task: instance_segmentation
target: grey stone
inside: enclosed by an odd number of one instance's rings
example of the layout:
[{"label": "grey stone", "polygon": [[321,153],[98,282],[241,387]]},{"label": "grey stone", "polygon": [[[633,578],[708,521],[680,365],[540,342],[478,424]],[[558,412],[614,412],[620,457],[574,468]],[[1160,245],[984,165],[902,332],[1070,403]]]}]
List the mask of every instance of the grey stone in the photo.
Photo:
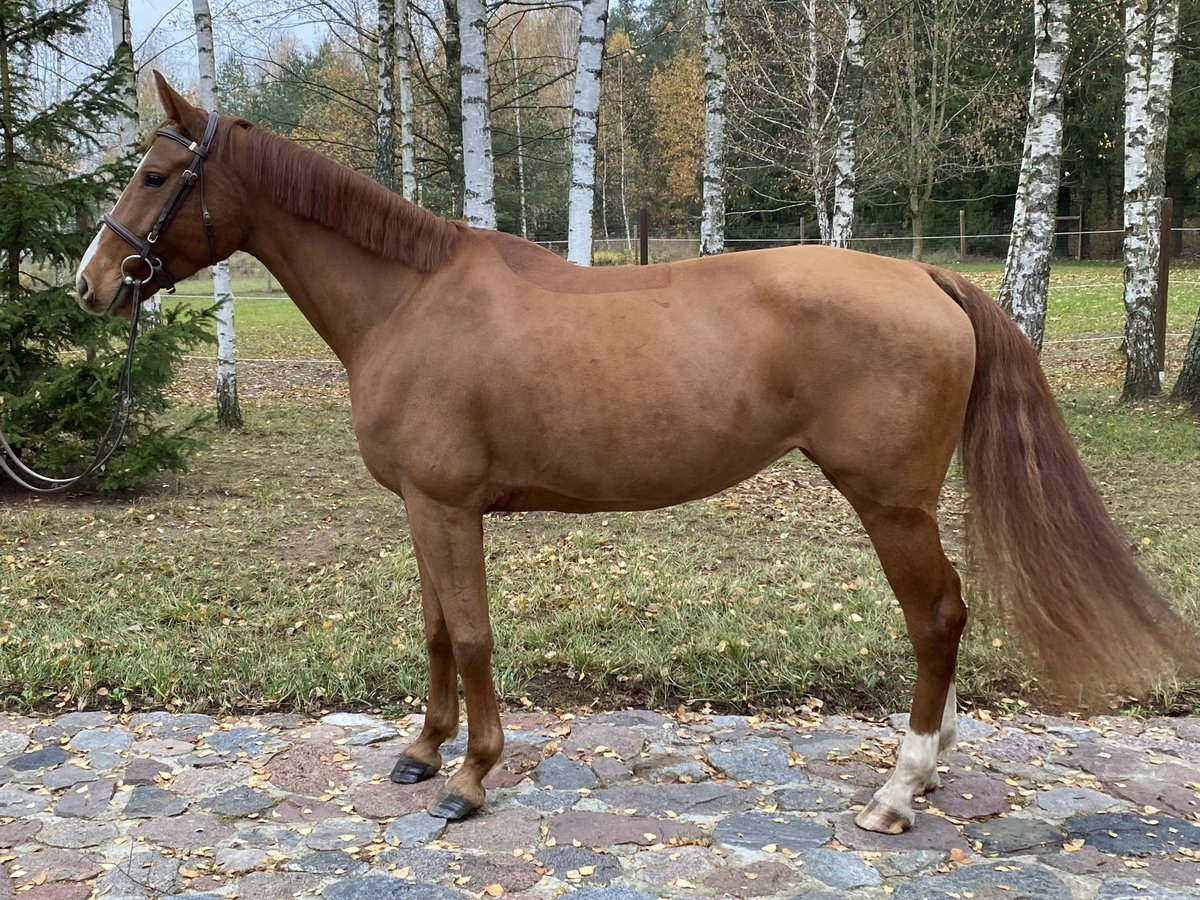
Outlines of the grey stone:
[{"label": "grey stone", "polygon": [[312,874],[360,876],[366,873],[370,868],[367,863],[353,858],[344,852],[335,850],[319,851],[285,862],[281,867],[284,872],[303,872]]},{"label": "grey stone", "polygon": [[789,751],[781,740],[753,737],[738,741],[720,744],[708,751],[708,760],[710,765],[730,778],[739,781],[748,780],[756,783],[793,784],[802,783],[807,780],[807,774],[804,767],[792,761]]},{"label": "grey stone", "polygon": [[800,731],[790,735],[788,739],[792,749],[807,759],[824,759],[831,753],[837,756],[852,756],[864,741],[860,735],[837,732],[818,732]]},{"label": "grey stone", "polygon": [[276,728],[284,730],[290,730],[301,726],[310,720],[298,714],[284,713],[267,713],[259,716],[258,721],[263,725],[270,728]]},{"label": "grey stone", "polygon": [[942,864],[944,860],[944,853],[932,850],[915,850],[889,853],[884,853],[875,859],[875,866],[886,876],[896,875],[906,877],[911,877],[930,873]]},{"label": "grey stone", "polygon": [[211,810],[218,815],[233,817],[242,817],[257,814],[272,807],[275,803],[267,794],[244,785],[238,785],[219,794],[210,801]]},{"label": "grey stone", "polygon": [[[591,768],[602,785],[608,785],[628,781],[635,773],[621,761],[613,757],[601,756],[591,761]],[[667,772],[665,768],[654,770],[655,775],[662,773],[668,777],[664,779],[652,776],[652,780],[678,780],[678,776],[682,771]],[[703,769],[696,762],[688,761],[693,763],[697,771],[693,776],[697,781],[704,776]]]},{"label": "grey stone", "polygon": [[5,824],[0,824],[0,849],[8,849],[31,840],[37,835],[42,827],[42,822],[30,819],[24,819]]},{"label": "grey stone", "polygon": [[662,815],[668,813],[713,816],[727,813],[748,811],[756,805],[759,793],[752,789],[741,789],[730,783],[705,782],[694,784],[629,784],[593,791],[588,799],[618,810],[634,809],[642,815]]},{"label": "grey stone", "polygon": [[50,790],[54,791],[97,780],[98,776],[95,772],[75,765],[64,765],[46,771],[42,778],[43,786]]},{"label": "grey stone", "polygon": [[[541,817],[536,811],[525,808],[514,808],[501,811],[489,811],[485,809],[483,813],[465,821],[450,824],[446,833],[446,839],[465,848],[489,851],[510,851],[514,849],[529,849],[541,845]],[[573,812],[564,815],[578,815]],[[561,816],[552,821],[561,820]]]},{"label": "grey stone", "polygon": [[93,859],[75,850],[55,848],[40,848],[21,856],[21,865],[26,879],[38,883],[35,879],[51,882],[82,882],[95,877],[102,872],[101,866]]},{"label": "grey stone", "polygon": [[123,811],[125,816],[131,818],[146,818],[169,817],[183,813],[188,807],[187,802],[174,793],[152,786],[142,785],[135,788],[131,794]]},{"label": "grey stone", "polygon": [[452,874],[457,874],[457,870],[462,854],[441,850],[411,849],[386,850],[375,857],[376,866],[408,868],[410,877],[419,882],[434,882],[448,877]]},{"label": "grey stone", "polygon": [[582,799],[582,795],[574,791],[540,790],[535,790],[518,794],[512,798],[518,804],[543,812],[567,811],[574,808]]},{"label": "grey stone", "polygon": [[1033,802],[1035,806],[1059,817],[1065,817],[1106,811],[1120,805],[1119,801],[1105,794],[1083,787],[1062,787],[1036,793]]},{"label": "grey stone", "polygon": [[371,842],[378,836],[379,826],[377,822],[369,820],[343,818],[323,821],[313,826],[312,831],[305,837],[305,845],[312,850],[324,851],[329,850],[344,850]]},{"label": "grey stone", "polygon": [[267,871],[257,872],[248,873],[239,877],[236,884],[239,900],[281,900],[285,898],[314,895],[324,879],[320,876],[308,873]]},{"label": "grey stone", "polygon": [[625,760],[635,757],[641,752],[646,743],[647,736],[645,727],[610,724],[597,724],[590,720],[582,724],[576,724],[563,745],[563,752],[572,755],[583,753],[591,755],[601,752],[598,748],[606,748]]},{"label": "grey stone", "polygon": [[1014,867],[1015,871],[999,871],[991,864],[967,865],[949,874],[940,874],[906,882],[900,885],[893,896],[898,900],[941,900],[945,898],[960,898],[971,895],[980,900],[1071,900],[1073,894],[1048,868],[1030,865]]},{"label": "grey stone", "polygon": [[359,729],[379,726],[381,722],[380,718],[375,716],[351,713],[332,713],[320,718],[322,724],[348,729]]},{"label": "grey stone", "polygon": [[1059,827],[1039,819],[1008,817],[968,825],[965,829],[966,836],[980,843],[982,852],[992,856],[1003,856],[1039,853],[1061,849],[1064,838],[1063,831]]},{"label": "grey stone", "polygon": [[1082,839],[1088,844],[1103,852],[1129,856],[1149,856],[1164,853],[1176,853],[1179,849],[1200,850],[1200,827],[1181,819],[1165,815],[1143,816],[1132,813],[1118,812],[1076,816],[1065,820],[1063,824],[1072,839]]},{"label": "grey stone", "polygon": [[157,776],[168,775],[172,770],[171,766],[158,760],[150,758],[139,758],[131,761],[123,773],[122,780],[127,785],[154,785]]},{"label": "grey stone", "polygon": [[547,874],[565,880],[567,872],[586,866],[594,866],[594,872],[588,876],[588,883],[607,884],[621,876],[621,867],[618,858],[611,854],[594,852],[590,850],[566,845],[538,850],[534,855],[547,869]]},{"label": "grey stone", "polygon": [[345,878],[323,889],[322,896],[326,900],[461,900],[462,895],[453,889],[427,884],[415,884],[393,877],[378,875],[373,875],[360,878]]},{"label": "grey stone", "polygon": [[144,738],[171,738],[182,741],[192,742],[208,731],[216,727],[216,720],[208,715],[181,713],[152,712],[134,715],[130,721],[130,728]]},{"label": "grey stone", "polygon": [[68,738],[82,730],[102,727],[117,722],[115,714],[99,711],[90,712],[73,712],[60,715],[47,725],[41,725],[34,729],[35,739],[44,742],[48,740],[56,742],[64,738]]},{"label": "grey stone", "polygon": [[390,740],[399,736],[401,732],[396,728],[385,725],[377,725],[354,733],[348,738],[347,743],[352,746],[366,746]]},{"label": "grey stone", "polygon": [[911,827],[900,835],[881,834],[860,829],[854,824],[852,814],[838,814],[834,816],[834,835],[840,843],[851,849],[892,852],[918,850],[935,850],[944,854],[955,848],[966,850],[970,849],[954,825],[944,818],[927,813],[918,812]]},{"label": "grey stone", "polygon": [[231,829],[215,817],[205,814],[188,814],[162,819],[152,819],[138,823],[129,830],[134,837],[141,837],[148,843],[179,850],[193,850],[203,847],[212,847],[217,845],[232,833]]},{"label": "grey stone", "polygon": [[18,755],[7,761],[6,767],[17,772],[31,772],[49,769],[62,764],[73,757],[68,751],[60,747],[47,747],[42,749]]},{"label": "grey stone", "polygon": [[714,831],[714,839],[717,844],[758,850],[765,846],[775,844],[778,849],[795,851],[823,846],[833,837],[833,831],[829,826],[784,813],[774,813],[747,812],[730,816],[720,821]]},{"label": "grey stone", "polygon": [[107,810],[116,786],[116,778],[102,778],[92,782],[88,782],[69,790],[59,801],[55,808],[56,815],[65,817],[94,818],[101,815]]},{"label": "grey stone", "polygon": [[[632,771],[625,769],[625,777],[632,774],[654,783],[669,783],[678,782],[693,783],[708,780],[708,774],[703,764],[697,759],[671,752],[639,758],[631,761]],[[608,778],[602,771],[602,765],[610,763],[617,764],[617,760],[601,757],[592,762],[593,769],[604,780],[609,781],[622,780],[618,778]]]},{"label": "grey stone", "polygon": [[710,847],[686,846],[638,852],[629,859],[635,874],[635,880],[650,885],[667,886],[680,879],[695,883],[700,881],[710,874],[723,860]]},{"label": "grey stone", "polygon": [[30,738],[24,734],[18,732],[4,731],[0,731],[0,758],[2,758],[19,754],[27,748],[30,742]]},{"label": "grey stone", "polygon": [[28,818],[46,809],[53,800],[49,795],[36,793],[33,789],[18,785],[7,785],[0,788],[0,817],[23,818]]},{"label": "grey stone", "polygon": [[230,848],[226,847],[216,850],[215,860],[218,869],[225,874],[241,875],[266,866],[270,858],[265,850],[249,847]]},{"label": "grey stone", "polygon": [[169,892],[179,884],[180,860],[166,857],[156,852],[138,851],[128,855],[122,854],[115,862],[114,867],[98,878],[95,887],[95,897],[107,900],[123,900],[127,898],[142,900],[147,897]]},{"label": "grey stone", "polygon": [[1121,879],[1111,878],[1103,881],[1094,900],[1193,900],[1200,895],[1200,891],[1192,890],[1177,890],[1158,883],[1128,878]]},{"label": "grey stone", "polygon": [[420,847],[439,837],[448,825],[445,819],[432,816],[425,812],[416,812],[398,818],[389,823],[383,835],[385,841],[391,845],[406,848]]},{"label": "grey stone", "polygon": [[133,735],[118,727],[106,727],[95,729],[86,729],[77,733],[68,744],[69,749],[79,752],[103,751],[118,752],[128,749],[134,741]]},{"label": "grey stone", "polygon": [[595,775],[585,764],[557,755],[545,760],[533,770],[531,777],[539,786],[562,790],[590,789],[596,787],[599,782]]},{"label": "grey stone", "polygon": [[586,888],[570,893],[571,900],[657,900],[654,896],[634,889],[622,887],[599,887],[595,888]]},{"label": "grey stone", "polygon": [[71,849],[79,849],[99,846],[117,836],[117,827],[109,823],[98,823],[83,821],[50,821],[45,824],[38,833],[38,841],[49,846]]},{"label": "grey stone", "polygon": [[283,745],[273,733],[252,727],[244,726],[224,731],[217,731],[206,736],[204,740],[208,746],[223,756],[243,756],[253,758],[273,751]]},{"label": "grey stone", "polygon": [[779,809],[790,811],[831,811],[844,810],[849,806],[850,798],[844,794],[831,782],[822,786],[816,785],[778,789],[769,795],[770,799],[775,802]]},{"label": "grey stone", "polygon": [[[681,841],[698,839],[702,834],[696,826],[688,822],[640,817],[603,812],[589,812],[573,811],[560,814],[549,821],[549,835],[560,844],[578,842],[584,847],[605,848],[623,844],[634,844],[645,846],[677,840]],[[485,849],[506,849],[522,845],[500,841],[490,845],[484,845]]]},{"label": "grey stone", "polygon": [[855,853],[816,848],[801,850],[798,858],[803,862],[805,873],[832,887],[850,890],[881,884],[882,878],[878,871],[866,863]]}]

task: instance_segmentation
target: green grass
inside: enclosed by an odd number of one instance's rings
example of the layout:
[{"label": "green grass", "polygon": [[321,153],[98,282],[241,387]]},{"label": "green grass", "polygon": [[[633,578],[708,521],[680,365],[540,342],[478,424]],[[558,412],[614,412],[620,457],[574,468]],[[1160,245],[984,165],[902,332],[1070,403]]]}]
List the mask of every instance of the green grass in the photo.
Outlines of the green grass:
[{"label": "green grass", "polygon": [[[425,692],[425,667],[417,578],[401,503],[369,479],[356,453],[344,383],[333,376],[269,375],[259,366],[243,372],[244,433],[215,433],[186,476],[170,478],[137,494],[61,499],[6,493],[0,511],[0,705],[15,708],[91,705],[233,708],[403,707]],[[832,707],[880,711],[906,707],[915,672],[901,617],[867,541],[847,504],[803,458],[787,458],[745,484],[714,498],[663,511],[585,516],[522,514],[486,518],[497,684],[506,700],[566,705],[578,703],[782,707],[816,695]],[[1200,431],[1193,416],[1159,402],[1130,407],[1117,403],[1122,368],[1115,344],[1067,344],[1046,355],[1047,368],[1077,443],[1116,516],[1174,604],[1191,620],[1200,622]],[[986,602],[975,603],[961,658],[960,695],[989,706],[1015,696],[1049,702]],[[239,343],[243,357],[301,358],[330,356],[293,307],[284,298],[237,301]],[[1120,279],[1117,267],[1080,266],[1056,275],[1053,335],[1089,335],[1108,331],[1099,301],[1064,292],[1057,279]],[[1137,702],[1143,711],[1195,710],[1200,699],[1197,682],[1169,682]],[[962,500],[951,480],[941,517],[949,551],[962,568]],[[181,416],[207,401],[207,376],[191,375],[180,385]],[[997,275],[995,266],[974,273],[984,282]]]}]

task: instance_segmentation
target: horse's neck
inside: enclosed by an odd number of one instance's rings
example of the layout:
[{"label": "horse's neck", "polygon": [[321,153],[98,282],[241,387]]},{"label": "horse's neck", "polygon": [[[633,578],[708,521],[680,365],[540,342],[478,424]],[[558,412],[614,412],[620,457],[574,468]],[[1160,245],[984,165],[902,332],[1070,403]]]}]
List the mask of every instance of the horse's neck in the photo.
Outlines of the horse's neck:
[{"label": "horse's neck", "polygon": [[244,249],[262,262],[320,335],[348,368],[352,365],[356,350],[405,298],[420,276],[416,271],[401,263],[382,259],[359,246],[344,236],[316,223],[272,206],[268,209],[256,210],[253,227]]}]

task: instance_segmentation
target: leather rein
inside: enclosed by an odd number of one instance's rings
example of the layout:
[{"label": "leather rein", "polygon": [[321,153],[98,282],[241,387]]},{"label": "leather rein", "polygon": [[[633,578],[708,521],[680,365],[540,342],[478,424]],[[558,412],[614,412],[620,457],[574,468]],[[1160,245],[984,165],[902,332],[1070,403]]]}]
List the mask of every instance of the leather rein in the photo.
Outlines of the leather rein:
[{"label": "leather rein", "polygon": [[[114,414],[89,464],[77,474],[66,477],[54,477],[40,473],[23,463],[5,436],[0,430],[0,470],[22,488],[39,494],[53,494],[68,491],[103,466],[117,450],[125,432],[132,407],[131,373],[143,288],[152,281],[168,293],[175,293],[175,284],[153,246],[175,217],[194,186],[198,183],[203,225],[212,266],[217,263],[214,232],[204,190],[203,167],[216,133],[219,115],[210,111],[202,139],[197,143],[174,131],[159,128],[155,135],[178,142],[193,154],[192,161],[178,181],[146,238],[140,238],[108,213],[103,216],[103,224],[137,251],[121,261],[122,286],[105,312],[110,315],[125,298],[127,288],[132,292],[129,330],[124,362],[118,382]],[[144,278],[139,278],[127,268],[134,261],[144,263],[149,272]]]}]

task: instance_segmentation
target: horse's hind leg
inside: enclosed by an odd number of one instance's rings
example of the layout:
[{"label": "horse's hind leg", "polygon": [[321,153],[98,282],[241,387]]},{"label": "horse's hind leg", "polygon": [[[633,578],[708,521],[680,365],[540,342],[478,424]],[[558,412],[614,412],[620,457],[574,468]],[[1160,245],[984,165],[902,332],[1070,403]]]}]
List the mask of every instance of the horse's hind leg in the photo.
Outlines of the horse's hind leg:
[{"label": "horse's hind leg", "polygon": [[459,714],[457,674],[450,635],[438,598],[436,587],[422,559],[420,548],[414,543],[420,578],[424,626],[429,664],[429,692],[424,724],[418,739],[402,752],[391,774],[391,781],[404,784],[413,784],[435,775],[442,765],[440,746],[457,732]]},{"label": "horse's hind leg", "polygon": [[952,745],[955,739],[955,706],[954,675],[960,637],[966,621],[966,608],[961,598],[959,577],[943,553],[932,503],[927,509],[884,506],[842,488],[862,520],[881,561],[883,570],[902,608],[917,663],[917,677],[908,730],[901,743],[894,772],[854,821],[865,830],[899,834],[913,823],[912,796],[938,786],[936,766],[938,753]]}]

